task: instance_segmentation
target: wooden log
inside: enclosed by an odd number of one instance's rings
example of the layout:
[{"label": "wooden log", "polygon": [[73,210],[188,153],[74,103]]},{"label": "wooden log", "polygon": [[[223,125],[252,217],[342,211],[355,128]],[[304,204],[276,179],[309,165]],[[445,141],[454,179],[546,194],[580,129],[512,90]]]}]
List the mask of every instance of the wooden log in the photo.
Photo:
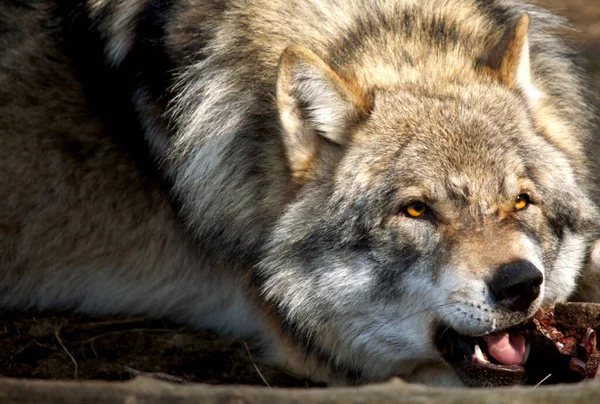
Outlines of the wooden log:
[{"label": "wooden log", "polygon": [[321,388],[299,389],[282,388],[270,389],[266,387],[246,386],[181,385],[144,377],[140,377],[128,382],[74,381],[49,381],[0,378],[0,403],[30,404],[113,404],[117,403],[130,404],[155,404],[176,403],[180,404],[225,403],[242,404],[246,403],[271,404],[281,402],[296,404],[342,403],[346,404],[393,403],[491,403],[551,404],[600,402],[600,382],[589,382],[580,384],[549,386],[536,388],[528,387],[499,388],[495,389],[435,388],[409,384],[396,380],[383,384],[352,388]]}]

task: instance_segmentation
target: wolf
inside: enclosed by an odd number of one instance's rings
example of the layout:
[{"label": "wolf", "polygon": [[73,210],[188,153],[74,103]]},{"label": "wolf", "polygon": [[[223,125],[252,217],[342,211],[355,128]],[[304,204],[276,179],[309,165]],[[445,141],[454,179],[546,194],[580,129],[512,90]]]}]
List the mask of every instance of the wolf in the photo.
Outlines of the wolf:
[{"label": "wolf", "polygon": [[523,0],[84,0],[72,1],[30,0],[0,3],[0,167],[0,306],[8,309],[61,310],[90,314],[158,316],[188,325],[252,339],[266,361],[303,376],[338,385],[384,380],[392,376],[435,385],[494,385],[496,381],[461,370],[446,348],[455,344],[451,336],[462,338],[470,368],[502,371],[524,365],[531,346],[513,327],[529,319],[541,306],[573,298],[597,301],[600,264],[598,196],[590,150],[597,133],[593,103],[575,51],[557,34],[565,21]]}]

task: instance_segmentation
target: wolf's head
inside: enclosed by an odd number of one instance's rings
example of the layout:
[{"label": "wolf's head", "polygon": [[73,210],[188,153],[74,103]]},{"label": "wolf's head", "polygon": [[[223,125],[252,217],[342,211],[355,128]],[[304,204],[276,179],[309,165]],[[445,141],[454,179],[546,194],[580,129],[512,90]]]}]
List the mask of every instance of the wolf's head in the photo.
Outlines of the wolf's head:
[{"label": "wolf's head", "polygon": [[311,51],[300,47],[287,48],[280,62],[277,96],[290,170],[297,185],[296,195],[277,224],[255,277],[262,296],[280,326],[298,346],[326,362],[334,372],[360,381],[383,379],[393,375],[437,383],[456,380],[445,371],[439,341],[447,334],[481,338],[478,348],[471,346],[473,357],[491,361],[490,366],[517,366],[526,360],[527,344],[520,335],[503,332],[531,317],[542,304],[565,300],[573,291],[596,225],[597,211],[586,192],[579,162],[580,146],[553,135],[535,112],[545,95],[531,84],[527,38],[527,17],[522,17],[471,73],[443,81],[422,79],[366,88],[351,77],[339,73]]}]

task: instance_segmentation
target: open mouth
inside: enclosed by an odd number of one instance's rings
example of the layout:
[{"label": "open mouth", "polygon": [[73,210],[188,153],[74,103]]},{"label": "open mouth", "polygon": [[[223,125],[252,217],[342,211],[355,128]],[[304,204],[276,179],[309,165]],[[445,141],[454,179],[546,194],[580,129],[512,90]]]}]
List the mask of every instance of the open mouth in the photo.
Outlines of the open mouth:
[{"label": "open mouth", "polygon": [[443,357],[456,371],[465,384],[475,387],[513,385],[526,383],[528,376],[525,366],[529,359],[532,345],[527,340],[523,332],[518,329],[492,333],[481,337],[468,337],[462,336],[452,329],[446,328],[439,331],[437,339],[437,346]]},{"label": "open mouth", "polygon": [[600,363],[600,356],[596,349],[596,331],[582,324],[572,329],[564,328],[554,322],[552,313],[539,311],[535,317],[521,325],[479,337],[461,336],[452,328],[440,327],[436,336],[436,345],[445,361],[452,366],[465,385],[473,387],[487,387],[528,384],[533,385],[540,383],[569,383],[594,378]]}]

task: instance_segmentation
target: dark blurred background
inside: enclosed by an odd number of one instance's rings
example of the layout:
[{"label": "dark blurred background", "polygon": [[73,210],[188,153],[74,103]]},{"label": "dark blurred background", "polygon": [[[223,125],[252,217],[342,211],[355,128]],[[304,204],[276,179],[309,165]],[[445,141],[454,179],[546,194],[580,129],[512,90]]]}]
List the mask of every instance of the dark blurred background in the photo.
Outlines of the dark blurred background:
[{"label": "dark blurred background", "polygon": [[587,60],[587,67],[598,90],[600,90],[600,0],[534,0],[534,2],[552,11],[557,14],[562,15],[570,19],[573,24],[573,29],[565,33],[579,46]]},{"label": "dark blurred background", "polygon": [[[595,98],[595,103],[600,111],[600,0],[532,0],[536,3],[560,15],[567,17],[572,23],[572,29],[567,30],[565,34],[578,46],[584,58],[583,66],[589,74],[594,86],[592,94]],[[598,114],[598,132],[594,140],[595,144],[591,145],[587,150],[588,154],[596,165],[592,167],[592,172],[595,177],[596,191],[596,201],[600,204],[600,114]]]}]

